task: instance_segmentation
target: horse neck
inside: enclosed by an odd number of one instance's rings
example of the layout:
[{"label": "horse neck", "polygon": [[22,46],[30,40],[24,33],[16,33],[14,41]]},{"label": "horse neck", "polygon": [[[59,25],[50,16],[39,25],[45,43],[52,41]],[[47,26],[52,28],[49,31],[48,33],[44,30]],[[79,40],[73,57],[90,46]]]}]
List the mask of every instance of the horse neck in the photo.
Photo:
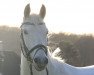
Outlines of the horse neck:
[{"label": "horse neck", "polygon": [[[49,62],[48,66],[49,72],[50,74],[48,75],[59,75],[57,74],[64,75],[68,75],[65,71],[64,66],[67,65],[63,63],[65,62],[59,59],[61,58],[57,58],[53,57],[50,53],[50,55],[48,55]],[[62,74],[59,73],[62,71]]]},{"label": "horse neck", "polygon": [[28,64],[27,60],[24,56],[22,52],[21,55],[21,69],[20,74],[23,75],[31,75],[30,72],[29,64]]}]

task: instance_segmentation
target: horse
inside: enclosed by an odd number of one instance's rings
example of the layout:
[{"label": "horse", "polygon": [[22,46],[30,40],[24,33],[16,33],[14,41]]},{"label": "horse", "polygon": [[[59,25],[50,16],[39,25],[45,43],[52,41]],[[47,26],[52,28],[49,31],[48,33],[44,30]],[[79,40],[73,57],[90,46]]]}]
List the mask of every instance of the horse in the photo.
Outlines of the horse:
[{"label": "horse", "polygon": [[44,5],[43,4],[40,10],[39,14],[30,14],[31,10],[30,8],[30,4],[27,4],[24,10],[24,15],[23,22],[21,26],[21,50],[22,48],[21,55],[21,64],[20,68],[21,66],[20,74],[23,75],[94,75],[94,66],[92,65],[93,66],[82,67],[78,67],[72,66],[66,63],[59,59],[58,59],[51,55],[51,54],[47,47],[47,38],[48,30],[43,20],[44,20],[45,15],[46,13],[46,9]]}]

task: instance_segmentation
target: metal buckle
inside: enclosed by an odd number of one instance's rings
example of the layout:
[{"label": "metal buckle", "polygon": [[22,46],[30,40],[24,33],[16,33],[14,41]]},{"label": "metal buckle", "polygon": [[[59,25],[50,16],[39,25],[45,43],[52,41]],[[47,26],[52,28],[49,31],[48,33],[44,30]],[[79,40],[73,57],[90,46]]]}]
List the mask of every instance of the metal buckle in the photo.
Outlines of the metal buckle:
[{"label": "metal buckle", "polygon": [[28,61],[31,63],[33,63],[33,58],[32,60],[30,56],[28,56],[27,58],[27,62]]}]

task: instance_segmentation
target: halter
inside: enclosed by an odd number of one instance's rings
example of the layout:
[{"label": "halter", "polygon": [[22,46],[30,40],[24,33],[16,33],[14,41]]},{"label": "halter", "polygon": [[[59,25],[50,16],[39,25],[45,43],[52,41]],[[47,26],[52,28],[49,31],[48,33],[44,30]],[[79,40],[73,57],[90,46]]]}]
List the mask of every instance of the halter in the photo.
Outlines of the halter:
[{"label": "halter", "polygon": [[[38,50],[36,52],[40,49],[42,49],[45,53],[47,56],[47,47],[41,44],[39,44],[35,46],[31,49],[29,50],[26,45],[24,40],[22,30],[21,31],[21,37],[22,41],[21,48],[23,54],[26,59],[27,57],[27,61],[31,62],[30,63],[30,67],[31,75],[33,75],[32,66],[33,60],[30,56],[30,55],[34,50]],[[21,26],[26,24],[27,25],[33,25],[29,22],[25,22],[24,24],[23,22]],[[48,75],[48,69],[46,68],[47,75]],[[36,53],[35,52],[35,54],[36,54]]]}]

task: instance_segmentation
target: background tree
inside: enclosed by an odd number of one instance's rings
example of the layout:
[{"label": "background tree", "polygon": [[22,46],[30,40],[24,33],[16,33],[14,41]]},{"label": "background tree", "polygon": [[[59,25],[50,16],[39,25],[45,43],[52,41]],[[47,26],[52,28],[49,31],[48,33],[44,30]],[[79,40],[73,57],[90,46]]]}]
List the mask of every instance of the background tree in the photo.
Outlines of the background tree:
[{"label": "background tree", "polygon": [[62,41],[59,43],[59,47],[61,51],[59,52],[59,56],[63,57],[61,58],[65,60],[65,62],[71,65],[78,66],[80,65],[81,67],[83,65],[81,61],[81,58],[79,50],[75,48],[73,44],[70,42],[66,41]]}]

